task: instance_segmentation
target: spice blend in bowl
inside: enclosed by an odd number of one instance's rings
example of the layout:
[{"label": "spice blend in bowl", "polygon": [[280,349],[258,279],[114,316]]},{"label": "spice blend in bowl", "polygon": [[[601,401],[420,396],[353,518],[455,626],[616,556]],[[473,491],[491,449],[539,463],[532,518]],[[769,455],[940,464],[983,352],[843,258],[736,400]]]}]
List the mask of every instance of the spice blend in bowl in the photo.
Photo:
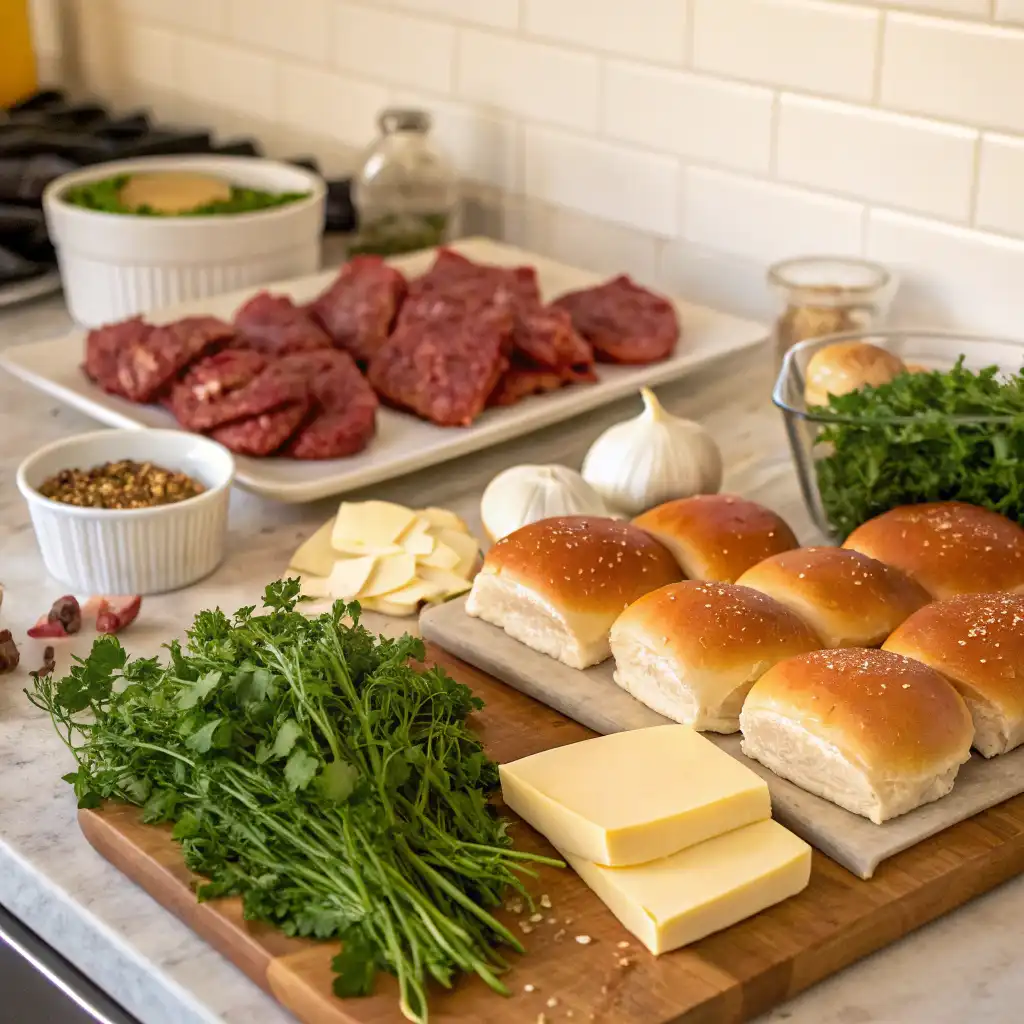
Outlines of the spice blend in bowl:
[{"label": "spice blend in bowl", "polygon": [[137,509],[171,504],[195,497],[206,489],[184,472],[167,469],[149,462],[139,462],[129,459],[103,463],[88,470],[74,469],[62,470],[42,483],[38,489],[43,496],[61,503],[83,507],[111,509]]}]

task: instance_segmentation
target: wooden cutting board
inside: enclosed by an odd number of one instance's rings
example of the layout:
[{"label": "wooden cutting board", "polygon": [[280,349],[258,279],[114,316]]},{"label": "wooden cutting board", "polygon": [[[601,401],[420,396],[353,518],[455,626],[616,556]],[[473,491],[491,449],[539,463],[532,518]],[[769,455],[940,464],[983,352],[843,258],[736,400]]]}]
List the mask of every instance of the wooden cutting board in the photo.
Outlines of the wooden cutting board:
[{"label": "wooden cutting board", "polygon": [[[503,918],[528,925],[522,939],[529,950],[505,977],[513,997],[504,1000],[475,979],[466,979],[452,992],[437,992],[430,1019],[441,1024],[534,1024],[543,1013],[546,1024],[731,1024],[754,1017],[822,979],[1024,870],[1024,797],[1017,797],[955,826],[886,861],[870,881],[863,881],[815,851],[810,886],[800,895],[686,949],[656,958],[644,951],[570,870],[543,869],[530,890],[552,903],[539,923],[529,924],[528,913],[503,912]],[[290,939],[262,925],[242,921],[238,899],[196,904],[190,878],[167,829],[140,824],[135,808],[114,805],[80,813],[80,825],[89,842],[106,858],[183,921],[306,1024],[398,1024],[397,985],[385,978],[371,998],[343,1001],[332,997],[330,961],[338,945]],[[477,722],[490,756],[502,762],[593,735],[587,729],[435,648],[427,654],[486,700]],[[519,846],[552,852],[542,839],[520,822],[512,831]]]}]

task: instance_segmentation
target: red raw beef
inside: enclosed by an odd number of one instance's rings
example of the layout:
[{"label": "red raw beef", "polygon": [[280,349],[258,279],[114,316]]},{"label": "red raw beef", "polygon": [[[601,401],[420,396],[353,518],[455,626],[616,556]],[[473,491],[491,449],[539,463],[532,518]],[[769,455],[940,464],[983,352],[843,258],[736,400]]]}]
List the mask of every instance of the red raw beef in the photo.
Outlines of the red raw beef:
[{"label": "red raw beef", "polygon": [[266,358],[258,353],[245,350],[227,350],[206,358],[195,364],[172,391],[170,407],[180,424],[187,429],[204,432],[230,422],[259,415],[292,403],[309,403],[309,390],[305,376],[287,368],[282,360],[268,364]]},{"label": "red raw beef", "polygon": [[370,382],[379,395],[390,403],[409,410],[440,426],[467,426],[482,412],[490,395],[507,367],[514,317],[508,303],[486,308],[457,321],[426,321],[401,323],[371,361],[368,373]]},{"label": "red raw beef", "polygon": [[275,410],[220,426],[211,432],[210,436],[237,454],[260,457],[269,455],[279,450],[294,433],[306,417],[309,407],[307,402],[296,402],[279,408]]},{"label": "red raw beef", "polygon": [[342,267],[337,279],[308,307],[310,314],[331,337],[336,346],[346,350],[361,363],[366,363],[387,337],[406,292],[406,281],[401,273],[376,256],[356,256]]},{"label": "red raw beef", "polygon": [[293,355],[282,358],[280,365],[289,372],[298,374],[308,381],[313,397],[313,407],[311,415],[288,445],[286,453],[297,459],[328,459],[352,455],[365,448],[374,435],[378,402],[377,396],[349,354],[343,351],[335,350]]},{"label": "red raw beef", "polygon": [[630,364],[645,364],[663,360],[671,354],[679,338],[680,330],[675,308],[668,300],[640,287],[624,274],[596,287],[566,294],[555,301],[554,305],[570,313],[576,330],[592,345],[597,357],[605,361]]},{"label": "red raw beef", "polygon": [[558,390],[568,382],[558,371],[519,365],[513,365],[506,370],[488,399],[487,405],[494,407],[510,406],[529,396]]},{"label": "red raw beef", "polygon": [[542,307],[525,312],[520,310],[513,338],[516,353],[535,367],[559,371],[566,380],[594,380],[594,353],[589,344],[576,332],[570,315],[564,310],[551,307]]},{"label": "red raw beef", "polygon": [[278,356],[333,347],[330,336],[302,309],[298,307],[287,297],[260,292],[236,312],[234,322],[239,335],[236,346],[256,351],[268,356]]},{"label": "red raw beef", "polygon": [[119,381],[118,370],[121,354],[129,348],[141,344],[154,328],[139,317],[129,319],[91,330],[87,336],[83,370],[88,378],[110,393],[123,396],[124,392]]},{"label": "red raw beef", "polygon": [[234,336],[234,330],[229,324],[212,317],[190,317],[165,325],[156,326],[125,344],[118,359],[117,381],[123,395],[136,402],[148,402],[154,400],[176,377],[184,368],[219,344],[225,343]]}]

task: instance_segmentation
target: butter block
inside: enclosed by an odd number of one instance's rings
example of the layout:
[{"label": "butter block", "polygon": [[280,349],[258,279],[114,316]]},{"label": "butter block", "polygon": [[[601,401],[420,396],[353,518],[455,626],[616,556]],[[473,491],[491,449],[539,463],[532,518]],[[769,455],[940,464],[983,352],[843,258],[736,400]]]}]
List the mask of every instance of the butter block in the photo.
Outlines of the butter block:
[{"label": "butter block", "polygon": [[773,820],[752,824],[712,839],[655,862],[627,868],[604,867],[563,852],[568,863],[631,933],[656,955],[684,946],[739,922],[802,891],[810,881],[811,847]]},{"label": "butter block", "polygon": [[756,774],[686,725],[667,725],[603,736],[535,754],[500,767],[502,793],[506,804],[563,852],[600,865],[629,866],[656,860],[731,830],[770,818],[771,808],[768,786]]}]

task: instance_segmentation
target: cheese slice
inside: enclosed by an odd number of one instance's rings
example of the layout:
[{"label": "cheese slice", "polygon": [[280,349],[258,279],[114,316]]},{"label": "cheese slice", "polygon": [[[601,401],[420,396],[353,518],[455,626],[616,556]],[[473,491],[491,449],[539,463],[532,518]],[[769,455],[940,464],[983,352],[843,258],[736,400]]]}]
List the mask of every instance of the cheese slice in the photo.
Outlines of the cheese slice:
[{"label": "cheese slice", "polygon": [[436,587],[434,593],[430,599],[447,599],[463,593],[471,588],[471,582],[461,575],[449,570],[435,568],[428,566],[420,566],[417,571],[423,581],[428,581]]},{"label": "cheese slice", "polygon": [[452,572],[467,579],[476,567],[480,554],[479,545],[475,538],[465,533],[443,528],[437,534],[438,542],[454,550],[458,556],[459,560],[455,566],[450,567]]},{"label": "cheese slice", "polygon": [[331,541],[334,523],[333,519],[323,525],[298,548],[290,560],[290,569],[302,574],[324,577],[329,576],[336,560],[337,554],[332,546]]},{"label": "cheese slice", "polygon": [[470,529],[461,518],[447,509],[434,507],[428,507],[419,510],[417,514],[428,521],[432,527],[439,529],[444,528],[468,534]]},{"label": "cheese slice", "polygon": [[743,827],[648,864],[622,868],[603,867],[566,853],[565,859],[627,929],[654,954],[666,953],[730,926],[802,891],[810,881],[811,847],[776,822],[768,820]]},{"label": "cheese slice", "polygon": [[724,833],[770,817],[771,807],[767,784],[749,769],[686,725],[666,725],[602,736],[538,753],[500,767],[502,794],[507,805],[546,837],[557,849],[598,864],[623,867],[655,860]]},{"label": "cheese slice", "polygon": [[414,555],[402,552],[377,558],[372,572],[356,596],[361,599],[381,596],[404,587],[416,578],[416,560]]},{"label": "cheese slice", "polygon": [[415,615],[419,609],[419,604],[402,604],[394,602],[385,597],[363,599],[360,603],[363,608],[393,617],[407,617]]},{"label": "cheese slice", "polygon": [[426,519],[417,518],[403,536],[400,545],[403,550],[418,557],[427,556],[433,551],[436,541],[431,525]]},{"label": "cheese slice", "polygon": [[372,556],[336,559],[329,575],[325,578],[304,577],[302,591],[311,597],[351,600],[357,598],[373,573],[378,559]]},{"label": "cheese slice", "polygon": [[399,541],[416,520],[416,514],[408,508],[380,500],[353,503],[343,502],[339,509],[332,532],[332,545],[339,552],[361,555],[365,554],[378,555],[392,554],[401,551]]},{"label": "cheese slice", "polygon": [[435,544],[434,550],[427,556],[420,559],[420,565],[430,567],[452,571],[460,564],[461,560],[457,551],[450,546],[438,540]]}]

